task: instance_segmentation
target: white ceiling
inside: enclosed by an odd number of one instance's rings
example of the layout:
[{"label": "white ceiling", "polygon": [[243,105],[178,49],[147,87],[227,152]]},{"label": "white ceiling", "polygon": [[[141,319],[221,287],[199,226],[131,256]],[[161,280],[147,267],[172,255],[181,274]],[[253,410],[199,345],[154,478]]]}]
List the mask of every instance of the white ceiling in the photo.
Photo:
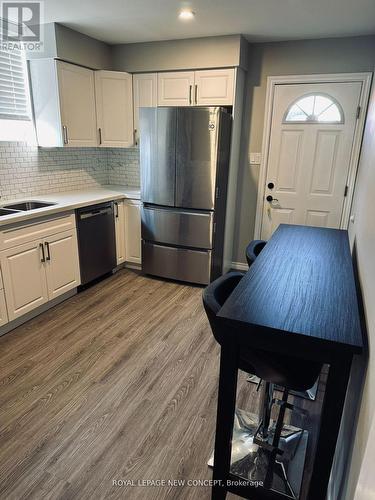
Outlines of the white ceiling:
[{"label": "white ceiling", "polygon": [[[267,41],[375,34],[375,0],[192,0],[187,2],[172,0],[45,0],[45,22],[58,22],[103,41],[110,43],[122,43],[163,40],[229,34],[242,34],[252,41]],[[197,13],[193,21],[180,21],[177,17],[180,7],[190,7]]]}]

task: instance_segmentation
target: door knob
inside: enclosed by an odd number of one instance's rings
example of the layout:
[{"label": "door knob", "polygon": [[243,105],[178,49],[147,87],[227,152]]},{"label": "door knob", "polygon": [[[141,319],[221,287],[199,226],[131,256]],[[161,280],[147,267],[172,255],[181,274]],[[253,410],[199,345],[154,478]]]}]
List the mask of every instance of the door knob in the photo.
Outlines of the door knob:
[{"label": "door knob", "polygon": [[278,202],[278,199],[274,198],[272,195],[268,195],[266,198],[267,201],[271,203],[275,201],[276,202]]},{"label": "door knob", "polygon": [[273,189],[274,187],[274,183],[273,182],[269,182],[267,185],[267,186],[269,189]]}]

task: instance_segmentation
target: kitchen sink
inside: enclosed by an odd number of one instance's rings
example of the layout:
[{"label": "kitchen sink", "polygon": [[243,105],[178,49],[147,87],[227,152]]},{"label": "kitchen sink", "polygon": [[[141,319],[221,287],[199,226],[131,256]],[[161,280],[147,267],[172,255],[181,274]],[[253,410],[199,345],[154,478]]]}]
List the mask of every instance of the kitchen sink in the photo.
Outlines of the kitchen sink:
[{"label": "kitchen sink", "polygon": [[22,202],[21,202],[9,205],[5,205],[4,204],[3,209],[9,209],[19,211],[27,211],[46,207],[55,205],[57,204],[52,202],[30,201],[24,201]]},{"label": "kitchen sink", "polygon": [[3,216],[13,214],[19,212],[16,210],[12,210],[8,209],[0,208],[0,216]]}]

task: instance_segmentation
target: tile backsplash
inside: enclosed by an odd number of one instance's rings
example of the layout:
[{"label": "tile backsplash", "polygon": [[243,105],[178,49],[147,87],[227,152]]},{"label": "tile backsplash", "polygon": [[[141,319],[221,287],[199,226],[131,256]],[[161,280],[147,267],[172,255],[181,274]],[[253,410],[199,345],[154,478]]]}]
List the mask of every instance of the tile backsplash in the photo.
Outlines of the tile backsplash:
[{"label": "tile backsplash", "polygon": [[140,186],[139,150],[139,148],[119,149],[109,149],[107,160],[109,180],[108,184],[123,185],[134,187]]},{"label": "tile backsplash", "polygon": [[49,193],[92,188],[107,184],[118,184],[136,187],[140,186],[139,175],[139,153],[137,148],[123,149],[91,148],[40,148],[19,142],[0,142],[0,192],[1,200],[5,200]]}]

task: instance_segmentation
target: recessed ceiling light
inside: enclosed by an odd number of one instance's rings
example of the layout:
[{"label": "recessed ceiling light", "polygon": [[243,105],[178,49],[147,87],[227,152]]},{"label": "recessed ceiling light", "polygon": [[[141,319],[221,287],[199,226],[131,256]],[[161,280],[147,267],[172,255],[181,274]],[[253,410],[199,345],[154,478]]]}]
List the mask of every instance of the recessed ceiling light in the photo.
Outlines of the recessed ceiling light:
[{"label": "recessed ceiling light", "polygon": [[191,9],[185,9],[181,10],[178,17],[182,20],[190,20],[194,18],[195,14]]}]

